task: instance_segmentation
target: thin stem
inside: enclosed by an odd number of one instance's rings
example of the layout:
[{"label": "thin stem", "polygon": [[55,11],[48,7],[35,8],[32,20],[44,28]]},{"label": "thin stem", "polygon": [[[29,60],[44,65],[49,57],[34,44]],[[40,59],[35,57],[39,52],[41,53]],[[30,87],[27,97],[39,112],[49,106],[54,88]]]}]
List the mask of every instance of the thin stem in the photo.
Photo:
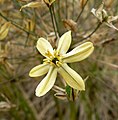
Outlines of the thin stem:
[{"label": "thin stem", "polygon": [[15,22],[11,20],[5,16],[0,12],[0,16],[6,20],[7,21],[11,22],[11,24],[15,26],[21,30],[27,33],[28,34],[30,34],[38,38],[38,34],[37,36],[35,33],[27,31],[27,30],[21,27],[19,26],[21,25],[19,25]]},{"label": "thin stem", "polygon": [[52,11],[50,6],[49,9],[50,13],[53,26],[56,38],[58,38],[57,35],[55,24]]},{"label": "thin stem", "polygon": [[101,25],[102,23],[100,21],[99,23],[95,29],[86,37],[80,40],[81,41],[82,41],[92,36],[98,29]]},{"label": "thin stem", "polygon": [[[87,40],[85,39],[87,39],[93,35],[98,29],[102,24],[100,21],[97,26],[89,35],[84,38],[81,39],[80,42],[86,42]],[[72,48],[80,44],[80,43],[73,45]]]},{"label": "thin stem", "polygon": [[87,0],[80,13],[75,21],[78,22],[79,18],[80,18],[85,8],[85,7],[87,4],[89,0]]},{"label": "thin stem", "polygon": [[54,10],[54,6],[52,4],[52,11],[54,18],[57,30],[57,31],[59,34],[60,35],[58,24],[56,18],[55,11]]}]

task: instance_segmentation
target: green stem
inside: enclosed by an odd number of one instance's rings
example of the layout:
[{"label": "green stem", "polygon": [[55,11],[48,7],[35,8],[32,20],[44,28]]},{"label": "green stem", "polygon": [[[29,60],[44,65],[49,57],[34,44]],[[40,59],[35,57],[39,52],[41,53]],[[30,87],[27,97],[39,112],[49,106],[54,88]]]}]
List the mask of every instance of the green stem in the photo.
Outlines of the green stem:
[{"label": "green stem", "polygon": [[75,102],[73,101],[69,101],[70,107],[70,120],[76,120],[76,109]]}]

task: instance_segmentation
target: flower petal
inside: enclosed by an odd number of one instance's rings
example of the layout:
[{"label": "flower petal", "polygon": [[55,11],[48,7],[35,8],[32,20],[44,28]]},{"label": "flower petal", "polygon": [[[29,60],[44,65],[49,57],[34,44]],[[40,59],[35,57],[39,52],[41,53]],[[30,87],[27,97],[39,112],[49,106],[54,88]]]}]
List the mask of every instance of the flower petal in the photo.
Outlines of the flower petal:
[{"label": "flower petal", "polygon": [[51,66],[48,73],[45,78],[41,81],[37,87],[35,93],[36,91],[36,96],[40,97],[41,96],[45,95],[53,86],[55,82],[57,74],[57,68],[55,68],[52,66]]},{"label": "flower petal", "polygon": [[45,39],[41,37],[41,38],[38,39],[37,44],[36,46],[38,50],[43,56],[47,57],[47,54],[45,53],[51,52],[49,53],[53,54],[53,49],[50,43]]},{"label": "flower petal", "polygon": [[50,65],[46,63],[42,64],[41,64],[31,69],[30,73],[29,71],[29,76],[32,77],[36,77],[46,74],[48,72]]},{"label": "flower petal", "polygon": [[91,13],[92,11],[92,13],[96,18],[100,20],[101,23],[103,20],[102,15],[102,11],[98,11],[98,13],[96,9],[92,8]]},{"label": "flower petal", "polygon": [[84,43],[81,45],[75,48],[71,51],[68,53],[64,55],[63,56],[62,61],[63,59],[63,62],[69,63],[76,62],[80,61],[88,57],[93,51],[94,50],[93,43],[89,42],[85,42],[87,43]]},{"label": "flower petal", "polygon": [[116,16],[108,16],[107,21],[109,23],[110,23],[118,19],[118,15]]},{"label": "flower petal", "polygon": [[103,9],[104,7],[104,2],[102,2],[102,4],[97,8],[99,9],[94,9],[94,8],[90,11],[94,14],[93,15],[97,17],[97,19],[99,19],[101,23],[102,21],[103,23],[103,21],[107,16],[108,18],[108,16],[107,12]]},{"label": "flower petal", "polygon": [[94,8],[92,8],[91,12],[94,16],[98,17],[96,15],[96,9]]},{"label": "flower petal", "polygon": [[118,28],[117,28],[110,22],[111,23],[105,22],[106,25],[118,31]]},{"label": "flower petal", "polygon": [[62,67],[59,68],[58,71],[62,76],[68,85],[75,89],[80,90],[85,90],[85,85],[83,80],[79,74],[72,69],[66,64],[63,64]]},{"label": "flower petal", "polygon": [[102,13],[102,11],[104,7],[104,2],[102,2],[102,5],[101,3],[96,11],[96,13]]},{"label": "flower petal", "polygon": [[63,54],[67,52],[70,46],[71,42],[71,31],[69,31],[67,32],[61,36],[61,38],[59,40],[57,51],[59,51],[59,54]]}]

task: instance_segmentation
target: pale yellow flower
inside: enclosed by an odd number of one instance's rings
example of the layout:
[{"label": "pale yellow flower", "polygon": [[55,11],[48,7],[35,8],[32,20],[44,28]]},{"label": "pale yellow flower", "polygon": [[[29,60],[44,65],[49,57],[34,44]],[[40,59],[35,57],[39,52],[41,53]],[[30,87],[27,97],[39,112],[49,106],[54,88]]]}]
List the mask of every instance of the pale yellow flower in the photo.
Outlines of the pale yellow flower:
[{"label": "pale yellow flower", "polygon": [[102,23],[104,22],[106,25],[116,30],[118,30],[118,28],[117,28],[111,23],[114,21],[118,19],[118,16],[109,16],[106,10],[102,8],[104,8],[104,2],[97,8],[99,9],[92,8],[92,10],[91,11],[94,16]]},{"label": "pale yellow flower", "polygon": [[40,38],[38,39],[36,47],[41,54],[45,57],[47,57],[42,61],[44,61],[43,64],[37,66],[32,69],[29,74],[30,77],[37,77],[43,75],[47,73],[46,77],[43,79],[37,87],[36,90],[36,96],[40,97],[41,96],[45,95],[53,86],[56,80],[57,74],[57,72],[61,75],[69,86],[75,89],[80,90],[85,90],[85,85],[83,80],[81,76],[67,65],[67,63],[77,62],[82,60],[86,58],[93,52],[94,48],[92,43],[90,42],[83,43],[83,44],[75,48],[71,51],[67,53],[66,53],[68,50],[70,46],[71,42],[71,31],[69,31],[62,35],[59,41],[58,46],[56,50],[53,50],[52,46],[51,45],[46,39],[42,38]]}]

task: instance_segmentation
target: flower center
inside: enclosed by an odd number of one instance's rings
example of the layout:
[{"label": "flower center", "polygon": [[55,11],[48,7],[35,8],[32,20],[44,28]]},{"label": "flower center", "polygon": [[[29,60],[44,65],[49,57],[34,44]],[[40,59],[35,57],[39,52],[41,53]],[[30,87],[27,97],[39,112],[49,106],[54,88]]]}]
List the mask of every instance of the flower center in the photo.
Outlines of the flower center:
[{"label": "flower center", "polygon": [[56,67],[60,67],[62,63],[60,56],[54,56],[54,58],[50,60],[50,64],[52,64],[56,66]]},{"label": "flower center", "polygon": [[59,62],[58,58],[54,58],[53,60],[52,58],[52,62],[56,65],[57,62]]},{"label": "flower center", "polygon": [[46,56],[47,56],[49,57],[43,60],[43,61],[52,65],[55,65],[56,67],[60,67],[60,66],[62,63],[61,58],[57,51],[55,50],[54,49],[54,54],[51,54],[50,51],[47,51]]}]

